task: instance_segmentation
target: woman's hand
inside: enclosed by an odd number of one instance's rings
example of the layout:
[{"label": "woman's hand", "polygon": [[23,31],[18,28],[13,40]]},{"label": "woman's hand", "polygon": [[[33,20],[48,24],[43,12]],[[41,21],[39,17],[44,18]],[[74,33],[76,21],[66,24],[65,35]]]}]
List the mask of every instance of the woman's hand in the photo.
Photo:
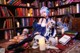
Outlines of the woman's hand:
[{"label": "woman's hand", "polygon": [[36,32],[33,34],[37,35],[35,34],[40,34],[40,32]]},{"label": "woman's hand", "polygon": [[46,25],[47,29],[49,26],[52,26],[52,24],[50,20]]}]

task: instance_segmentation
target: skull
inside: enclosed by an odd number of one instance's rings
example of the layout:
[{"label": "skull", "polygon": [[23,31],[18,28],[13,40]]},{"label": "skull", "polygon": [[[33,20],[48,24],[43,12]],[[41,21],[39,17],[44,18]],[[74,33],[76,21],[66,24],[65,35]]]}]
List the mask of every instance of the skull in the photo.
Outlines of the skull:
[{"label": "skull", "polygon": [[39,39],[43,37],[44,36],[38,35],[37,34],[34,38],[33,46],[34,45],[38,45]]}]

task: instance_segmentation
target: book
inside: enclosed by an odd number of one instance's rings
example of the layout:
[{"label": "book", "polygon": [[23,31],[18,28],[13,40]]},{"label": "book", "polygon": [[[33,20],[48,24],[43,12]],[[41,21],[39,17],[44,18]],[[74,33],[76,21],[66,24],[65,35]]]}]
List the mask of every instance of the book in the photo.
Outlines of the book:
[{"label": "book", "polygon": [[0,7],[2,15],[2,16],[6,16],[5,13],[4,9],[2,8],[4,7]]},{"label": "book", "polygon": [[23,8],[16,8],[15,14],[16,13],[15,15],[18,16],[23,16]]},{"label": "book", "polygon": [[76,13],[80,13],[80,4],[78,4],[80,3],[76,4]]},{"label": "book", "polygon": [[6,28],[6,21],[4,21],[3,26],[3,28]]},{"label": "book", "polygon": [[21,0],[18,1],[11,5],[19,6],[21,4]]},{"label": "book", "polygon": [[67,35],[64,35],[63,37],[59,39],[59,41],[61,44],[66,45],[71,39],[71,37]]},{"label": "book", "polygon": [[28,11],[29,11],[26,7],[26,11],[24,12],[26,12],[26,16],[28,16]]}]

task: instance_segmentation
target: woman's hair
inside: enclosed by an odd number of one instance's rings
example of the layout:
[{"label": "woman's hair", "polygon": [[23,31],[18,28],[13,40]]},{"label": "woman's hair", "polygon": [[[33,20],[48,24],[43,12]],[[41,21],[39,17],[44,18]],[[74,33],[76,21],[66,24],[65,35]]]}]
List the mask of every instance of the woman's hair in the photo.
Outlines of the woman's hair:
[{"label": "woman's hair", "polygon": [[49,13],[49,9],[47,7],[43,6],[40,10],[40,14],[43,14],[41,13],[45,11],[48,15]]}]

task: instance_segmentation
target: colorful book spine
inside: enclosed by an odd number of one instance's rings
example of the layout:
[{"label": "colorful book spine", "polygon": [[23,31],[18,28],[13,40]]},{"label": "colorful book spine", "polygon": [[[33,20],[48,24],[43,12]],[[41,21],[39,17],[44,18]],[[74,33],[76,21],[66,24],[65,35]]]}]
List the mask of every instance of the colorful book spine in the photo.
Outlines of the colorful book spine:
[{"label": "colorful book spine", "polygon": [[12,3],[16,0],[10,0],[9,4],[12,5]]},{"label": "colorful book spine", "polygon": [[20,0],[15,3],[12,5],[18,6],[22,3],[21,2]]},{"label": "colorful book spine", "polygon": [[13,34],[13,30],[7,30],[4,32],[5,37],[5,41],[6,40],[12,39]]},{"label": "colorful book spine", "polygon": [[76,9],[77,13],[80,13],[80,4],[76,4]]}]

